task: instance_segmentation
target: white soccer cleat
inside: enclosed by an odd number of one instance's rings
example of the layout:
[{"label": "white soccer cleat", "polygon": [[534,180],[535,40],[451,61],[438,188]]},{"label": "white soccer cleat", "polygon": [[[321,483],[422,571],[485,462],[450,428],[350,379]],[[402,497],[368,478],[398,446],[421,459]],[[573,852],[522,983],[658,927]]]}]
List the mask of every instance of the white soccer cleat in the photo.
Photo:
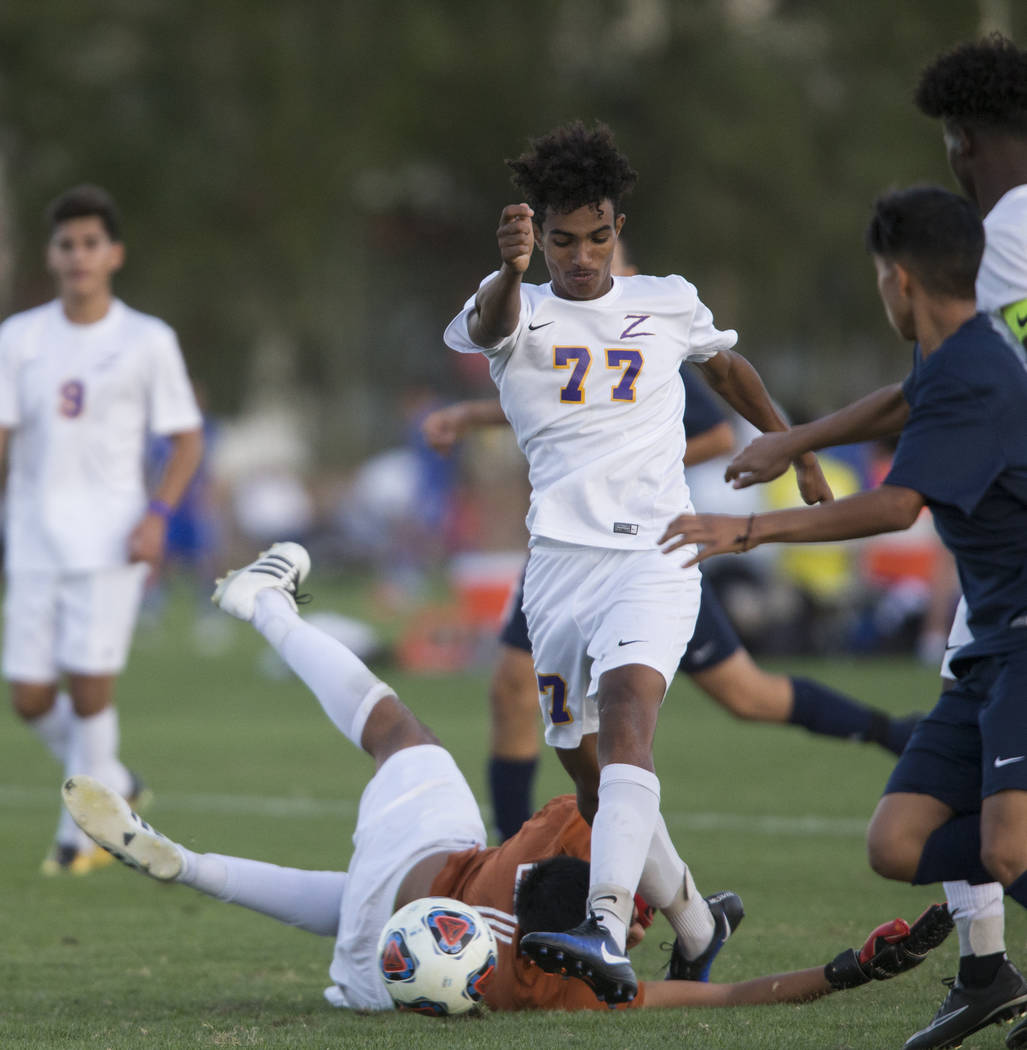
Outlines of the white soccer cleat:
[{"label": "white soccer cleat", "polygon": [[276,542],[268,550],[261,553],[256,560],[240,569],[232,571],[218,581],[212,597],[213,603],[232,616],[245,621],[253,620],[256,596],[261,590],[275,588],[285,595],[295,611],[298,585],[307,577],[311,566],[309,554],[303,546],[294,542]]},{"label": "white soccer cleat", "polygon": [[61,788],[64,804],[80,828],[100,846],[121,862],[161,881],[172,881],[182,871],[183,859],[176,845],[151,827],[131,809],[123,797],[98,780],[87,775],[76,775],[67,779]]}]

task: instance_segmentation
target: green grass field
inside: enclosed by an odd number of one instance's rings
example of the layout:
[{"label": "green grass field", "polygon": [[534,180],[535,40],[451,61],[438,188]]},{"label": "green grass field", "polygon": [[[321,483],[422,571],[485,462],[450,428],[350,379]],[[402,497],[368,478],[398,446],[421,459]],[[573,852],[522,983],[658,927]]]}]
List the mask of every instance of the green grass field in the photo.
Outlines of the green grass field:
[{"label": "green grass field", "polygon": [[[957,955],[955,937],[913,974],[801,1006],[577,1015],[504,1015],[439,1021],[408,1015],[354,1016],[329,1008],[322,999],[332,944],[177,886],[159,885],[119,866],[82,878],[42,879],[37,873],[55,823],[60,775],[33,736],[7,711],[0,753],[0,938],[0,1047],[10,1048],[176,1048],[479,1047],[485,1039],[495,1046],[758,1048],[881,1050],[898,1046],[933,1015]],[[734,888],[745,898],[747,919],[716,965],[715,976],[723,981],[823,963],[895,914],[911,919],[941,892],[889,883],[871,874],[864,857],[863,832],[892,762],[873,746],[823,740],[795,730],[739,724],[679,678],[661,716],[657,755],[666,819],[703,892]],[[146,776],[157,794],[150,816],[157,827],[191,847],[304,867],[345,867],[359,794],[370,772],[370,760],[352,750],[297,681],[273,679],[259,669],[263,643],[248,627],[231,622],[226,651],[208,656],[194,644],[187,601],[173,600],[160,626],[142,629],[120,691],[124,758]],[[449,745],[483,803],[487,671],[422,679],[387,672],[402,697]],[[922,709],[934,700],[935,674],[902,660],[836,660],[788,665],[897,712]],[[661,976],[669,928],[659,919],[635,957],[643,980]],[[544,757],[537,802],[567,789],[565,778],[548,752]],[[315,607],[353,612],[358,595],[330,587],[320,593],[314,578]],[[1007,936],[1013,958],[1021,956],[1026,926],[1019,909],[1010,908]],[[998,1048],[1002,1032],[989,1028],[967,1045]]]}]

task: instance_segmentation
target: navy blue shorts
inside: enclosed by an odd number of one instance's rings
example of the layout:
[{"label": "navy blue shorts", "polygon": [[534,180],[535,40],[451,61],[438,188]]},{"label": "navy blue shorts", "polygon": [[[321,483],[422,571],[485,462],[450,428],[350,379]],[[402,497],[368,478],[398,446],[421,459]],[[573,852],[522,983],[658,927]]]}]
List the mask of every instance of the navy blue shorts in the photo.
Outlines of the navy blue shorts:
[{"label": "navy blue shorts", "polygon": [[[679,673],[690,674],[701,672],[719,664],[741,648],[742,644],[715,594],[704,580],[699,611],[693,635],[679,665]],[[531,647],[523,605],[524,574],[508,605],[509,612],[498,639],[504,644],[531,653]]]},{"label": "navy blue shorts", "polygon": [[979,659],[951,688],[943,692],[932,712],[918,723],[886,785],[885,794],[907,792],[930,795],[952,808],[958,814],[978,812],[981,799],[1006,789],[1027,790],[1027,649],[1019,649],[1007,654]]}]

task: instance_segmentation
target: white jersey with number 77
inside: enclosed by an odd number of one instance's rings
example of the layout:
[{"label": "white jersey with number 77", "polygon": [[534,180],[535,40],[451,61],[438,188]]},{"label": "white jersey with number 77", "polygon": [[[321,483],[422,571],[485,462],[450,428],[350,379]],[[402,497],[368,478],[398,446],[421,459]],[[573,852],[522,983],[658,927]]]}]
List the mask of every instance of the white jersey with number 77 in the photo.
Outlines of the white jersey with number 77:
[{"label": "white jersey with number 77", "polygon": [[467,319],[474,305],[473,296],[445,330],[445,341],[454,351],[485,354],[505,413],[528,460],[532,494],[527,523],[531,536],[590,546],[631,549],[653,548],[669,519],[691,508],[683,468],[685,395],[678,369],[683,360],[703,361],[737,343],[737,332],[715,328],[710,310],[699,299],[695,288],[679,275],[615,277],[610,292],[594,300],[574,300],[557,297],[549,285],[522,284],[520,317],[516,331],[492,348],[480,348],[468,338]]}]

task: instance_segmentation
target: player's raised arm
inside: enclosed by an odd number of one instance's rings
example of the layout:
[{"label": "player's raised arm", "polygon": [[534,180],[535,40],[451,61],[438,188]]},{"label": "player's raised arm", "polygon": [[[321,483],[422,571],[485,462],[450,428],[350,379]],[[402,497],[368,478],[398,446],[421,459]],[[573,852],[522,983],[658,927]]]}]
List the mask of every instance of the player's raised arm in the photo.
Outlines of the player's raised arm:
[{"label": "player's raised arm", "polygon": [[920,965],[930,950],[940,946],[954,927],[946,907],[936,904],[929,907],[911,926],[900,918],[878,926],[868,937],[860,949],[846,949],[825,966],[756,978],[748,981],[722,984],[686,981],[645,982],[645,1007],[716,1006],[753,1005],[808,1001],[836,991],[854,988],[874,980],[887,980]]},{"label": "player's raised arm", "polygon": [[[789,426],[774,405],[760,377],[753,366],[744,357],[732,350],[721,350],[708,360],[696,363],[712,388],[719,394],[742,416],[765,433],[787,431]],[[831,500],[832,492],[815,458],[810,452],[797,456],[794,460],[800,493],[804,501],[809,504]]]},{"label": "player's raised arm", "polygon": [[467,318],[468,335],[474,343],[483,347],[492,347],[516,329],[520,313],[520,287],[523,276],[529,265],[534,244],[533,211],[527,203],[507,205],[501,214],[500,223],[496,233],[501,262],[499,274],[480,289],[476,297],[474,309]]},{"label": "player's raised arm", "polygon": [[832,446],[875,439],[899,433],[908,417],[909,409],[900,384],[892,384],[864,397],[835,412],[808,423],[795,426],[783,432],[768,433],[756,438],[731,461],[725,472],[725,480],[733,482],[736,489],[770,481],[784,473],[792,462],[803,454]]}]

